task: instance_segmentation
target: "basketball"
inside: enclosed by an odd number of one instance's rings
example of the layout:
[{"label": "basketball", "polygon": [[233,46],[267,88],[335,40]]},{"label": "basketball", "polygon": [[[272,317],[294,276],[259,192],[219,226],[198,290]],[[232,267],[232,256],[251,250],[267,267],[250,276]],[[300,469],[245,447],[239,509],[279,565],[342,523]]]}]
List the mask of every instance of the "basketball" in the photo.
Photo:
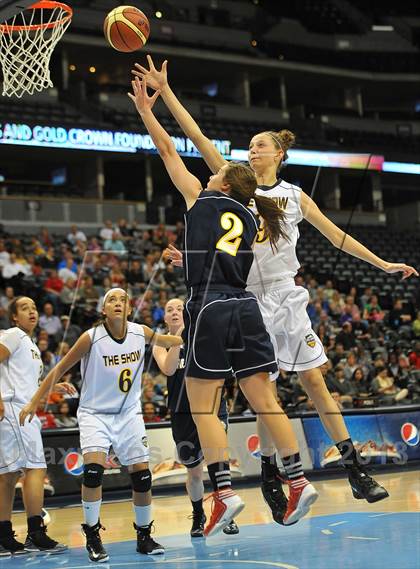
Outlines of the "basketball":
[{"label": "basketball", "polygon": [[108,42],[115,50],[123,52],[132,52],[141,49],[144,45],[149,37],[150,27],[147,16],[140,10],[133,6],[119,6],[107,14],[104,23],[104,34]]}]

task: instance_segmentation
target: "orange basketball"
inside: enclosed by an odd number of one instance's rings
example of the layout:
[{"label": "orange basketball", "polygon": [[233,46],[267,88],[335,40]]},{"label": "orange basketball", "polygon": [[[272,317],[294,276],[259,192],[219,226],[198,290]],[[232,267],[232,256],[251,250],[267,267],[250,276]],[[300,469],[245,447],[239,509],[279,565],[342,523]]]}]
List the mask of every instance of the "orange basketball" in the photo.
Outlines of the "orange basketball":
[{"label": "orange basketball", "polygon": [[147,16],[138,8],[131,6],[119,6],[107,14],[104,23],[104,35],[110,45],[115,49],[122,52],[132,52],[141,49],[144,45],[149,37],[150,27]]}]

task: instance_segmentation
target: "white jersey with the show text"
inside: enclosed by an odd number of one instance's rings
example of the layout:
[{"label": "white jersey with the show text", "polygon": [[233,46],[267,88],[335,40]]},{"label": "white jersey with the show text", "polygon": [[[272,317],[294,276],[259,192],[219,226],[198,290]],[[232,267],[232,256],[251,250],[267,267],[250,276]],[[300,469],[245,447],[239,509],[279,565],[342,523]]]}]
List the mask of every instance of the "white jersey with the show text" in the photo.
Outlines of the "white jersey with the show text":
[{"label": "white jersey with the show text", "polygon": [[[285,227],[289,240],[280,238],[277,244],[277,250],[273,251],[268,239],[264,239],[264,234],[262,228],[258,233],[254,249],[254,260],[247,280],[248,288],[255,292],[271,288],[281,281],[294,278],[300,266],[296,253],[296,246],[299,235],[298,223],[303,219],[301,208],[301,188],[279,179],[273,186],[258,186],[256,194],[273,199],[285,213]],[[250,202],[252,211],[259,217],[254,203]]]},{"label": "white jersey with the show text", "polygon": [[18,327],[14,327],[9,329],[0,331],[0,344],[4,345],[10,353],[10,356],[0,364],[0,393],[3,401],[9,401],[23,405],[29,402],[37,390],[39,385],[43,370],[43,364],[40,352],[37,345],[33,341],[28,334]]},{"label": "white jersey with the show text", "polygon": [[82,359],[81,363],[82,385],[80,399],[80,408],[92,412],[117,414],[137,406],[140,410],[142,372],[143,372],[145,349],[145,339],[143,326],[128,321],[126,335],[122,340],[114,339],[103,324],[87,330],[92,342],[90,351]]}]

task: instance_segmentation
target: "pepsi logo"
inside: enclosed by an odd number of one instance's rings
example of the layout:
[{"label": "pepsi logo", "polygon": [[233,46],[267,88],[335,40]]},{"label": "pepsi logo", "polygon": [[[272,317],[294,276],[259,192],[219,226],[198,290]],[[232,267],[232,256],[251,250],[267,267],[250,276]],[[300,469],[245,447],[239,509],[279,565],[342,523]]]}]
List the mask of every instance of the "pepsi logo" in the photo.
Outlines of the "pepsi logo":
[{"label": "pepsi logo", "polygon": [[418,445],[420,440],[419,430],[414,424],[410,423],[404,423],[401,428],[401,436],[403,441],[408,445],[413,447]]},{"label": "pepsi logo", "polygon": [[65,455],[64,460],[64,469],[66,473],[75,476],[79,476],[83,474],[83,457],[76,449],[72,449]]},{"label": "pepsi logo", "polygon": [[260,442],[258,435],[254,434],[248,437],[247,442],[247,446],[249,453],[256,459],[260,459],[261,457]]}]

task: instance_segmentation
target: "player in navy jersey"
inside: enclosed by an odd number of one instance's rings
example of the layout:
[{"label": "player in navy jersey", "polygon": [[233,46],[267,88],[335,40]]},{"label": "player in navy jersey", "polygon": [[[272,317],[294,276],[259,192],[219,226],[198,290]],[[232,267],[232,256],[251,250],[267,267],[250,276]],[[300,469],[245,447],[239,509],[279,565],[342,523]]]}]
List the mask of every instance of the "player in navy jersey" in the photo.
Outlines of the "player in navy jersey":
[{"label": "player in navy jersey", "polygon": [[[185,385],[185,351],[183,346],[172,347],[168,350],[156,345],[153,349],[153,355],[160,369],[167,377],[168,402],[171,418],[171,428],[180,462],[186,466],[187,470],[186,488],[193,507],[192,518],[191,537],[202,537],[206,518],[203,507],[203,496],[204,492],[203,477],[203,462],[204,456],[201,448],[197,430],[192,416]],[[180,334],[184,328],[183,315],[184,304],[181,299],[175,298],[166,303],[164,319],[170,334]],[[222,394],[218,416],[227,430],[228,427],[228,412],[225,398]],[[225,534],[236,534],[240,531],[233,519],[223,530]]]},{"label": "player in navy jersey", "polygon": [[203,534],[212,535],[222,530],[245,507],[242,501],[231,489],[227,435],[217,416],[222,388],[226,378],[234,373],[246,398],[264,423],[274,440],[277,448],[288,459],[286,469],[294,499],[293,506],[285,515],[285,524],[292,524],[305,515],[319,494],[303,475],[298,446],[290,421],[279,406],[270,387],[269,373],[277,370],[273,347],[261,316],[255,296],[244,289],[253,259],[252,248],[259,229],[257,218],[247,207],[250,199],[254,199],[258,213],[264,221],[264,233],[273,246],[284,234],[282,227],[283,213],[273,201],[256,195],[256,180],[251,168],[242,164],[227,164],[211,177],[204,192],[199,180],[188,171],[178,154],[170,137],[157,120],[152,111],[153,104],[159,95],[158,91],[150,98],[147,93],[146,79],[140,82],[138,78],[132,82],[134,94],[129,93],[157,149],[174,184],[182,194],[186,202],[184,263],[186,282],[189,289],[184,315],[185,329],[183,335],[186,345],[186,383],[188,397],[214,490],[212,516]]},{"label": "player in navy jersey", "polygon": [[140,408],[141,388],[141,378],[144,364],[145,344],[156,343],[168,348],[182,343],[179,337],[156,334],[149,327],[127,321],[131,311],[130,299],[126,291],[120,288],[112,288],[104,296],[101,320],[96,326],[85,332],[44,380],[30,402],[20,412],[20,420],[23,425],[26,417],[32,418],[40,400],[45,396],[59,378],[81,360],[82,385],[78,413],[80,440],[84,463],[82,494],[82,503],[85,522],[82,526],[90,561],[99,563],[107,561],[109,557],[102,544],[100,533],[102,528],[99,517],[102,499],[102,484],[107,456],[111,446],[122,464],[128,468],[133,490],[133,507],[136,521],[134,525],[137,535],[137,552],[152,555],[164,553],[164,548],[151,537],[152,524],[151,489],[152,478],[148,462],[149,452],[145,427]]},{"label": "player in navy jersey", "polygon": [[[294,142],[294,134],[287,130],[261,132],[252,137],[249,146],[249,162],[257,177],[259,195],[264,195],[280,204],[285,211],[288,240],[280,240],[274,250],[261,232],[258,236],[255,249],[255,260],[248,278],[248,290],[253,291],[259,302],[264,321],[272,339],[280,369],[287,371],[296,371],[303,387],[314,403],[325,428],[342,456],[343,465],[347,471],[350,484],[354,498],[375,502],[388,497],[388,492],[373,479],[362,465],[340,411],[326,386],[320,367],[327,359],[321,342],[314,331],[307,313],[308,293],[306,289],[295,284],[294,279],[299,266],[295,248],[299,235],[298,223],[304,218],[323,234],[335,247],[388,273],[402,272],[404,279],[418,274],[414,268],[403,263],[390,263],[380,258],[334,224],[321,212],[314,201],[298,187],[281,179],[279,175],[280,168],[287,157],[287,151]],[[151,87],[160,90],[165,103],[186,135],[192,140],[213,172],[217,172],[227,162],[210,140],[203,134],[194,119],[182,105],[168,85],[165,60],[160,71],[155,68],[152,59],[148,55],[149,69],[137,64],[134,74],[146,78]],[[280,523],[286,510],[286,500],[282,488],[280,474],[277,467],[274,446],[262,421],[257,420],[262,454],[262,492],[273,513],[273,518]],[[276,393],[276,375],[272,375],[272,390]]]}]

